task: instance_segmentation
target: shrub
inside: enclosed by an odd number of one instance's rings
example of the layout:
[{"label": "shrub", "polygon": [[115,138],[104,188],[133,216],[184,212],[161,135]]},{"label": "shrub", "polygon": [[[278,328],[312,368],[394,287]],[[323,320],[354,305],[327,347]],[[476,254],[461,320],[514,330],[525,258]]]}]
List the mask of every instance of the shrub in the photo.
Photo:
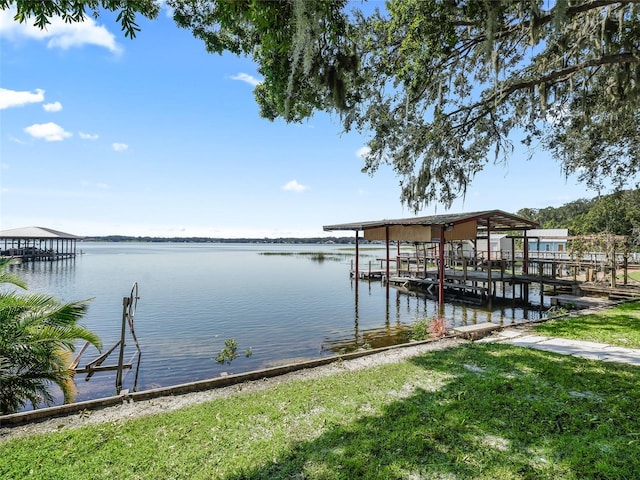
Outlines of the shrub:
[{"label": "shrub", "polygon": [[427,339],[428,338],[440,338],[447,334],[447,323],[445,319],[441,317],[434,317],[430,319],[423,318],[416,321],[413,326],[411,338],[418,341]]},{"label": "shrub", "polygon": [[439,338],[444,336],[447,332],[447,323],[445,319],[441,317],[434,317],[430,322],[428,328],[429,333],[431,338]]}]

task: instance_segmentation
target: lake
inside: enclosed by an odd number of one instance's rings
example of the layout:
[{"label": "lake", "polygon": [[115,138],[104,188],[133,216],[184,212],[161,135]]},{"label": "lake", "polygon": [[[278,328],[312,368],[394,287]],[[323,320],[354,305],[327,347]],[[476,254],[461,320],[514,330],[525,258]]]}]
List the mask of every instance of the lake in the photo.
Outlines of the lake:
[{"label": "lake", "polygon": [[[129,297],[134,282],[138,283],[139,295],[134,321],[142,352],[137,381],[137,391],[216,377],[223,373],[238,373],[365,348],[374,348],[408,341],[411,325],[419,318],[429,318],[439,315],[437,302],[423,296],[408,294],[377,281],[353,280],[348,273],[356,251],[353,245],[234,244],[190,243],[115,243],[84,242],[77,245],[82,254],[71,260],[28,263],[13,266],[12,271],[25,279],[31,292],[51,294],[65,301],[92,299],[83,324],[100,335],[106,349],[119,341],[122,321],[123,297]],[[507,324],[540,317],[539,309],[526,310],[512,305],[489,309],[447,303],[443,314],[452,326],[490,321]],[[77,375],[78,401],[115,395],[115,373],[99,371],[87,382],[84,375]],[[216,363],[215,357],[224,348],[226,339],[236,339],[239,356],[228,365]],[[378,258],[384,256],[384,246],[374,250],[367,246],[360,249],[360,268],[370,262],[379,267]],[[98,352],[91,347],[82,356],[81,366],[98,356]],[[133,389],[136,373],[134,368],[126,375],[124,388]],[[125,361],[134,358],[133,342],[128,340]],[[103,365],[118,364],[115,352]],[[252,355],[244,356],[248,348]]]}]

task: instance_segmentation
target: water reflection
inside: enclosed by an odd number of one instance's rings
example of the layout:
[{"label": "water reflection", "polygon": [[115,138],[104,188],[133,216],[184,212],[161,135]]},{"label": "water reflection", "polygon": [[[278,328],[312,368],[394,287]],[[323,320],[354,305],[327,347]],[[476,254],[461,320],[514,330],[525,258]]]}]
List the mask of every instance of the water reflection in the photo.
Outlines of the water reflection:
[{"label": "water reflection", "polygon": [[[388,283],[367,279],[352,279],[351,286],[354,297],[354,326],[353,335],[346,336],[338,335],[324,337],[322,350],[338,354],[348,353],[363,349],[386,347],[408,342],[411,336],[413,322],[421,318],[445,317],[449,328],[487,322],[496,323],[504,326],[515,325],[524,321],[538,320],[544,317],[546,308],[533,304],[525,304],[514,297],[503,295],[487,305],[471,304],[467,301],[450,299],[442,306],[437,302],[437,297],[425,291],[409,290],[395,286],[390,290]],[[382,285],[385,292],[385,306],[384,325],[365,329],[361,328],[359,315],[360,289],[365,288],[368,295],[372,295],[376,285]],[[413,319],[409,322],[402,322],[408,317]]]},{"label": "water reflection", "polygon": [[[23,264],[11,268],[27,282],[30,292],[51,294],[65,301],[93,298],[84,325],[102,337],[103,345],[111,345],[119,340],[122,314],[122,299],[134,281],[140,282],[141,296],[136,317],[136,332],[143,352],[138,371],[128,373],[126,389],[137,381],[140,390],[211,378],[227,373],[241,373],[274,365],[351,351],[393,345],[408,341],[413,323],[420,318],[431,318],[441,315],[436,298],[420,292],[406,291],[377,280],[355,279],[348,275],[353,254],[338,245],[331,246],[223,244],[86,244],[82,247],[86,253],[72,260]],[[452,326],[492,321],[507,324],[540,317],[542,313],[507,302],[494,302],[492,309],[458,302],[446,302],[442,313]],[[85,383],[78,377],[78,401],[114,394],[115,374],[104,372]],[[229,337],[237,340],[241,350],[252,348],[252,357],[235,359],[231,366],[217,364],[214,359]],[[327,255],[306,255],[310,252],[326,251]],[[372,250],[361,255],[381,256]],[[97,352],[87,352],[88,357],[97,356]]]},{"label": "water reflection", "polygon": [[497,323],[504,326],[517,324],[525,321],[543,319],[546,310],[538,305],[524,304],[516,300],[507,298],[494,301],[491,306],[471,305],[467,302],[450,300],[441,307],[436,297],[426,292],[416,291],[393,287],[390,291],[389,284],[383,285],[385,293],[385,306],[384,325],[361,329],[359,312],[360,290],[364,288],[367,295],[373,295],[376,287],[381,285],[380,281],[364,279],[356,280],[352,279],[351,286],[354,297],[354,327],[352,335],[342,335],[336,334],[324,337],[322,350],[338,354],[350,353],[362,349],[385,347],[408,342],[411,336],[413,323],[420,318],[430,318],[441,316],[446,318],[449,328],[487,322]]}]

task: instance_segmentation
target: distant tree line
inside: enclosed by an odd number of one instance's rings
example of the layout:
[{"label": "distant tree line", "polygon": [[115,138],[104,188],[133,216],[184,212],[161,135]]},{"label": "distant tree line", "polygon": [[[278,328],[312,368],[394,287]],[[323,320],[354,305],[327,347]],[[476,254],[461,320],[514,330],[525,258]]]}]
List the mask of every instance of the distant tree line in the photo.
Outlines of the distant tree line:
[{"label": "distant tree line", "polygon": [[[536,221],[540,224],[540,228],[550,229],[555,228],[567,228],[570,236],[606,233],[616,235],[639,236],[640,228],[640,189],[624,190],[590,199],[579,199],[558,207],[548,207],[540,209],[526,208],[516,211],[517,215]],[[111,235],[105,236],[85,237],[84,241],[119,242],[159,242],[196,243],[243,243],[266,244],[355,244],[355,236],[341,237],[321,237],[299,238],[295,237],[263,238],[222,238],[200,237],[160,237]],[[361,238],[360,243],[366,243]]]},{"label": "distant tree line", "polygon": [[590,199],[581,199],[571,202],[559,207],[548,207],[540,209],[527,208],[519,210],[516,214],[539,222],[541,228],[567,228],[570,235],[587,235],[605,233],[616,235],[635,235],[640,227],[640,190],[624,190]]},{"label": "distant tree line", "polygon": [[355,236],[351,237],[321,237],[299,238],[294,237],[264,238],[222,238],[200,237],[160,237],[138,236],[110,235],[108,236],[101,236],[85,237],[83,241],[118,242],[145,242],[168,243],[172,242],[177,243],[243,243],[268,244],[355,244]]}]

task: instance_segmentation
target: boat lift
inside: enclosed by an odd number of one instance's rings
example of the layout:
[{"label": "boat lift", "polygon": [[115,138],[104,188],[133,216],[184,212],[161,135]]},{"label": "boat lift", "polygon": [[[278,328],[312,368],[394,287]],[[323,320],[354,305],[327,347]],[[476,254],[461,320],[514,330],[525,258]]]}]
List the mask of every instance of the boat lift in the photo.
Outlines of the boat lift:
[{"label": "boat lift", "polygon": [[[116,371],[115,387],[118,395],[123,391],[124,370],[131,370],[133,366],[133,361],[137,355],[135,381],[134,379],[133,391],[136,391],[141,355],[141,351],[138,340],[135,334],[134,323],[134,318],[139,297],[138,284],[134,282],[129,296],[123,297],[123,303],[121,333],[120,340],[100,356],[86,364],[84,367],[78,368],[82,355],[91,343],[86,342],[76,357],[70,365],[70,369],[74,370],[75,373],[87,373],[85,380],[89,381],[95,372],[110,371]],[[127,326],[136,348],[136,351],[127,363],[124,362],[124,354],[125,354]],[[119,346],[118,363],[114,365],[102,365],[105,361]]]}]

